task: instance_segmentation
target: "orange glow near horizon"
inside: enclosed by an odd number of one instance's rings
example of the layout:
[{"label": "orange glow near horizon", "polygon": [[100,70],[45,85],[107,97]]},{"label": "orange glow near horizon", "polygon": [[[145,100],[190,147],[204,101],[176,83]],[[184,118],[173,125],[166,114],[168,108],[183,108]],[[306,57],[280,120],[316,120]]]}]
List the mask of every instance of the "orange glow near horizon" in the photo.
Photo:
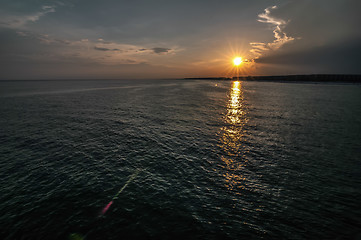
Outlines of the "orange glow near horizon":
[{"label": "orange glow near horizon", "polygon": [[212,76],[216,76],[234,79],[238,79],[244,76],[259,75],[257,67],[252,55],[249,50],[249,44],[241,41],[236,41],[226,40],[223,46],[219,46],[216,50],[209,52],[204,52],[205,56],[200,56],[205,60],[198,62],[200,63],[195,64],[199,70],[205,71],[204,75]]},{"label": "orange glow near horizon", "polygon": [[255,74],[255,65],[253,60],[249,58],[249,52],[248,47],[242,43],[239,42],[235,43],[229,43],[225,50],[223,48],[223,59],[222,57],[223,63],[219,67],[224,69],[219,75],[229,78],[235,78],[237,79],[242,76],[247,76]]}]

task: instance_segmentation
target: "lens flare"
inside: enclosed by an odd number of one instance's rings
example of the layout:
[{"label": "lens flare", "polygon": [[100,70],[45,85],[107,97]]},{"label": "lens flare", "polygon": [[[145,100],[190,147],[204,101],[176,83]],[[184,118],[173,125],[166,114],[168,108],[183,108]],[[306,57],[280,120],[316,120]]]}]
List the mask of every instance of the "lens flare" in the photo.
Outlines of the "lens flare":
[{"label": "lens flare", "polygon": [[108,210],[113,203],[113,200],[111,201],[104,207],[102,211],[102,215],[104,215]]},{"label": "lens flare", "polygon": [[138,169],[134,172],[136,173],[133,173],[129,179],[119,191],[114,196],[111,200],[102,210],[100,215],[98,216],[103,216],[109,209],[112,204],[113,204],[114,200],[116,200],[120,194],[134,178],[138,175],[139,171],[139,169]]}]

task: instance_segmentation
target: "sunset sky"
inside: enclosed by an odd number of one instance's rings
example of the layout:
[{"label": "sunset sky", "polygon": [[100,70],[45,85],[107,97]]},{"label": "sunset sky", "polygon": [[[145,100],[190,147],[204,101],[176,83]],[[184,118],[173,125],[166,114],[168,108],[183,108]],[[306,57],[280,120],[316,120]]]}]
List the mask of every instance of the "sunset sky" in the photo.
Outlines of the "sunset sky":
[{"label": "sunset sky", "polygon": [[184,0],[180,1],[166,0],[134,0],[130,1],[120,0],[59,0],[55,1],[23,0],[0,0],[0,79],[95,79],[208,77],[231,76],[235,73],[232,67],[232,59],[237,56],[243,57],[243,63],[238,67],[241,75],[272,75],[330,73],[343,74],[361,74],[361,26],[361,0],[222,0]]}]

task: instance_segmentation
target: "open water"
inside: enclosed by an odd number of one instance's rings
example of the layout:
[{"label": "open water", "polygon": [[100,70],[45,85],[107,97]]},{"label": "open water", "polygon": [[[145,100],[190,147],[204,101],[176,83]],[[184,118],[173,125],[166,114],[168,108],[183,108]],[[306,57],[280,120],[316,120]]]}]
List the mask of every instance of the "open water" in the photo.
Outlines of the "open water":
[{"label": "open water", "polygon": [[[361,239],[361,85],[300,83],[176,80],[102,81],[0,81],[0,239],[6,239]],[[100,213],[135,172],[139,171],[105,213]]]}]

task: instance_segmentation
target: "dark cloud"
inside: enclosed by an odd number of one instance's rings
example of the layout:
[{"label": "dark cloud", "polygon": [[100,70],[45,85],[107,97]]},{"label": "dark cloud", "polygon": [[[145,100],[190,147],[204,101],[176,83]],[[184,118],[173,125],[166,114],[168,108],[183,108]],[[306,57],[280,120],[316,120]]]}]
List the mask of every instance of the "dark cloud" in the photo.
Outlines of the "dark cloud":
[{"label": "dark cloud", "polygon": [[163,48],[157,47],[156,48],[152,48],[152,51],[155,53],[160,54],[169,52],[171,49],[167,48]]},{"label": "dark cloud", "polygon": [[281,66],[285,69],[289,67],[297,67],[299,72],[306,71],[305,73],[335,73],[344,74],[348,73],[357,74],[361,74],[361,70],[359,60],[361,53],[361,38],[351,40],[338,42],[333,44],[315,47],[312,47],[308,49],[288,51],[282,51],[272,55],[261,57],[255,61],[256,63],[269,64]]},{"label": "dark cloud", "polygon": [[334,42],[342,40],[351,39],[357,37],[361,37],[361,33],[359,24],[361,21],[361,15],[359,12],[361,8],[361,1],[355,0],[329,1],[331,0],[303,0],[301,1],[290,1],[272,12],[275,16],[289,20],[285,27],[285,31],[296,38],[300,38],[304,41],[302,43],[308,46]]},{"label": "dark cloud", "polygon": [[[50,7],[50,6],[54,7],[59,6],[65,4],[59,2],[61,1],[45,0],[40,1],[36,0],[29,0],[25,1],[13,0],[2,0],[1,3],[1,10],[10,13],[18,15],[21,14],[26,14],[24,15],[33,14],[39,12],[39,10],[45,10],[45,9]],[[64,0],[61,2],[65,2]]]},{"label": "dark cloud", "polygon": [[116,49],[112,49],[101,47],[99,47],[95,46],[94,49],[100,51],[120,51],[120,49],[114,48]]},{"label": "dark cloud", "polygon": [[[219,4],[219,0],[195,1],[190,0],[176,1],[150,1],[144,0],[130,1],[108,0],[104,1],[84,0],[73,1],[74,6],[70,8],[65,6],[58,9],[48,20],[48,24],[42,26],[43,30],[54,32],[59,30],[53,28],[54,25],[61,24],[74,29],[85,29],[90,32],[96,30],[97,34],[96,38],[101,37],[110,41],[117,41],[120,39],[138,44],[142,44],[146,41],[159,39],[168,40],[186,41],[189,38],[184,38],[184,34],[193,33],[197,35],[207,32],[214,32],[211,29],[224,30],[225,22],[228,27],[239,27],[242,22],[258,14],[260,9],[267,8],[269,0],[259,0],[254,5],[251,0],[247,3],[237,0],[231,0],[224,4]],[[66,18],[64,18],[64,10],[66,14]]]},{"label": "dark cloud", "polygon": [[52,51],[51,47],[46,44],[42,44],[40,39],[38,39],[38,35],[28,33],[20,34],[16,31],[11,29],[0,29],[0,59],[4,59],[6,61],[11,62],[13,57],[18,56],[22,56],[28,58],[29,56],[42,54],[47,53]]}]

